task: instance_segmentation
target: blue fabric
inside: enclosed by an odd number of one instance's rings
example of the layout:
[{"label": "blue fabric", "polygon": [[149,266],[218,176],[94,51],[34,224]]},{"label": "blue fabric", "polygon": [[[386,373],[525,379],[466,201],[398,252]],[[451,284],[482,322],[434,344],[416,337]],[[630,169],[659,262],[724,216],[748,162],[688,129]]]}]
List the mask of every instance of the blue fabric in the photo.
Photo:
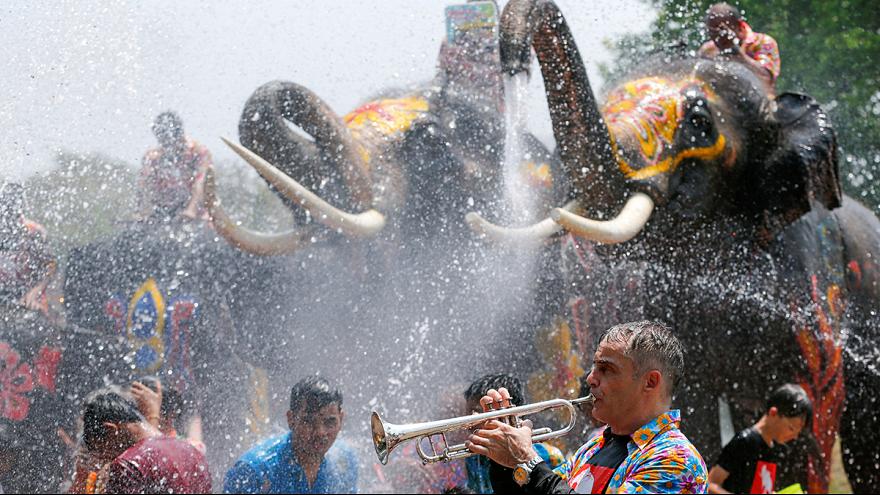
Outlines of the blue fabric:
[{"label": "blue fabric", "polygon": [[310,488],[304,472],[293,457],[292,444],[292,434],[288,432],[262,442],[244,454],[226,474],[223,493],[357,493],[357,461],[353,451],[339,441],[332,446],[322,461],[314,483]]},{"label": "blue fabric", "polygon": [[[494,492],[490,479],[490,461],[487,457],[480,455],[465,458],[468,479],[467,486],[473,493],[488,494],[493,494]],[[541,443],[535,443],[534,447],[539,456],[544,460],[551,469],[555,468],[565,462],[564,456],[557,448]]]}]

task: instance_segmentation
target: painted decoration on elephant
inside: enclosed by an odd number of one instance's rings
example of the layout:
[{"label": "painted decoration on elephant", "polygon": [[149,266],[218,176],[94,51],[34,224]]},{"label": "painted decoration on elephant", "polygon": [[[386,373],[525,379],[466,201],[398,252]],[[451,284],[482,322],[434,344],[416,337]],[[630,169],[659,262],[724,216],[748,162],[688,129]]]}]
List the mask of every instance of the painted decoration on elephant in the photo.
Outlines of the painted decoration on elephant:
[{"label": "painted decoration on elephant", "polygon": [[[833,217],[829,216],[816,226],[816,236],[819,248],[818,253],[819,273],[810,276],[810,299],[814,323],[805,323],[796,329],[795,337],[804,361],[806,373],[800,377],[800,383],[810,397],[814,408],[812,426],[813,434],[826,459],[830,459],[836,435],[830,432],[838,432],[845,394],[841,322],[846,309],[841,287],[845,282],[842,266],[843,253],[839,229]],[[808,487],[811,492],[827,490],[825,482],[830,474],[830,462],[823,465],[811,456],[808,466]]]},{"label": "painted decoration on elephant", "polygon": [[344,116],[343,119],[358,144],[358,152],[366,165],[370,166],[372,157],[377,152],[367,143],[379,143],[390,137],[404,133],[412,127],[415,121],[427,114],[429,107],[429,103],[425,98],[414,96],[401,98],[372,101],[363,105]]},{"label": "painted decoration on elephant", "polygon": [[523,182],[532,188],[547,190],[551,190],[553,186],[553,181],[552,170],[549,164],[544,162],[538,163],[528,161],[521,164],[520,172]]},{"label": "painted decoration on elephant", "polygon": [[[725,148],[725,137],[721,133],[708,147],[689,147],[674,153],[673,145],[676,132],[680,127],[685,114],[684,104],[690,96],[701,94],[712,100],[716,98],[707,84],[697,79],[685,79],[679,82],[657,77],[650,77],[628,82],[609,94],[603,113],[609,129],[613,151],[622,172],[630,179],[646,179],[662,173],[673,172],[684,159],[691,158],[711,159],[720,156]],[[644,164],[643,168],[635,168],[616,144],[625,136],[634,136],[638,143],[637,149]]]},{"label": "painted decoration on elephant", "polygon": [[180,391],[185,390],[194,383],[191,359],[191,347],[192,329],[198,315],[198,302],[193,296],[183,295],[167,299],[155,279],[149,278],[128,298],[122,295],[117,295],[108,300],[104,307],[106,316],[110,321],[115,334],[125,337],[131,349],[131,356],[136,373],[144,375],[156,373],[160,370],[167,371],[172,378],[174,388]]},{"label": "painted decoration on elephant", "polygon": [[397,99],[386,99],[370,102],[356,109],[345,116],[344,120],[348,127],[355,133],[368,127],[379,130],[383,135],[389,136],[404,132],[411,128],[414,121],[426,113],[430,106],[426,99],[419,97],[406,97]]},{"label": "painted decoration on elephant", "polygon": [[13,347],[11,343],[4,341],[0,341],[0,419],[4,419],[19,422],[26,420],[30,412],[31,400],[30,395],[40,389],[52,394],[56,392],[55,380],[62,357],[62,349],[50,346],[41,346],[33,358],[32,363],[26,361],[18,350]]}]

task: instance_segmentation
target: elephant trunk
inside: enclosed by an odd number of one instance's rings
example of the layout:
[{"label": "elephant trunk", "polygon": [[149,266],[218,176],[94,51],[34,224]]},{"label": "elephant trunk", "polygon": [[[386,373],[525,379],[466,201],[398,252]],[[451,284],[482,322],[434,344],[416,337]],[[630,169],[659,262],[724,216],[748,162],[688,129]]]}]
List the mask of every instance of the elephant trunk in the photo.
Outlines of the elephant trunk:
[{"label": "elephant trunk", "polygon": [[[511,243],[532,243],[544,240],[563,230],[597,242],[606,243],[626,242],[638,235],[647,223],[654,208],[654,200],[642,193],[637,193],[628,198],[619,213],[605,221],[591,218],[610,218],[609,212],[616,211],[626,197],[624,177],[619,173],[610,134],[589,83],[584,65],[571,33],[558,7],[550,0],[510,0],[504,10],[501,21],[500,44],[503,71],[512,75],[529,70],[531,48],[535,50],[542,72],[555,138],[564,169],[572,179],[573,189],[569,194],[581,203],[571,202],[552,211],[550,217],[531,226],[516,228],[495,226],[473,212],[466,218],[472,230],[489,239]],[[586,218],[575,211],[585,212]]]},{"label": "elephant trunk", "polygon": [[503,68],[509,75],[528,70],[531,48],[535,50],[542,72],[554,134],[564,168],[573,180],[574,190],[570,194],[581,199],[581,203],[588,214],[602,217],[621,203],[625,194],[623,177],[618,173],[608,129],[600,111],[588,79],[585,67],[570,30],[558,7],[551,0],[511,0],[503,11],[500,28],[500,45]]},{"label": "elephant trunk", "polygon": [[[266,84],[257,89],[246,104],[239,125],[240,142],[247,148],[280,168],[288,176],[295,177],[307,188],[317,190],[328,182],[337,182],[341,179],[342,187],[336,200],[353,209],[368,209],[373,203],[372,186],[368,167],[360,148],[343,122],[318,96],[306,88],[291,82],[274,81]],[[301,129],[305,134],[295,132],[287,122]]]}]

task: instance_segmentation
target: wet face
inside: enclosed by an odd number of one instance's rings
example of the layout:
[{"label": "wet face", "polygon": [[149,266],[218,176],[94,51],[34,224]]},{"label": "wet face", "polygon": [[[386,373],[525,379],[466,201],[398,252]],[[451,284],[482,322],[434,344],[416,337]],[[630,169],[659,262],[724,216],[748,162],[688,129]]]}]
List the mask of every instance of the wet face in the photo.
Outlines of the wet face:
[{"label": "wet face", "polygon": [[305,403],[295,410],[288,411],[288,423],[296,443],[297,454],[322,458],[334,443],[342,427],[344,415],[339,405],[334,403],[315,409],[310,408]]},{"label": "wet face", "polygon": [[141,425],[134,423],[119,423],[105,422],[104,426],[106,434],[95,443],[93,447],[92,452],[98,457],[105,460],[111,460],[116,458],[137,442],[137,431]]},{"label": "wet face", "polygon": [[652,77],[629,82],[610,93],[603,112],[612,140],[612,145],[619,168],[626,178],[646,187],[658,203],[669,202],[672,210],[680,210],[680,216],[696,216],[711,208],[714,189],[724,167],[732,163],[730,159],[729,140],[716,123],[712,108],[715,95],[707,85],[697,79],[689,78],[678,80]]},{"label": "wet face", "polygon": [[772,430],[773,442],[780,444],[785,444],[797,438],[800,434],[806,424],[806,418],[802,416],[796,417],[787,417],[779,414],[774,407],[768,413],[768,422]]},{"label": "wet face", "polygon": [[641,380],[636,375],[636,371],[633,361],[624,354],[625,347],[623,343],[602,341],[599,346],[594,356],[593,367],[587,379],[591,392],[596,399],[592,407],[592,414],[595,419],[609,425],[615,434],[629,434],[624,425],[629,425],[638,414],[633,405],[641,402]]},{"label": "wet face", "polygon": [[710,13],[706,22],[706,26],[708,37],[716,46],[720,50],[726,50],[739,45],[744,36],[742,23],[734,17],[727,15]]}]

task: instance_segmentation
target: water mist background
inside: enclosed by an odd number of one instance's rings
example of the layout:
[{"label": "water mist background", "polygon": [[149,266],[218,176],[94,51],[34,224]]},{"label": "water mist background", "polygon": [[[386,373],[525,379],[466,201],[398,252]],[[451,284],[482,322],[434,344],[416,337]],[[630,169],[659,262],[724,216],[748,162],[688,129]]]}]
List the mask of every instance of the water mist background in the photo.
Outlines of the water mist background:
[{"label": "water mist background", "polygon": [[[51,170],[59,153],[99,153],[114,164],[113,174],[96,185],[98,191],[127,188],[145,150],[155,144],[148,125],[157,113],[170,108],[179,112],[190,135],[209,147],[226,184],[223,200],[239,204],[239,217],[254,227],[267,227],[260,219],[242,217],[241,211],[273,211],[256,200],[273,201],[260,181],[217,139],[221,135],[235,137],[242,104],[257,86],[274,79],[293,80],[313,90],[341,115],[384,88],[406,86],[431,79],[444,32],[443,7],[453,2],[389,0],[361,5],[341,1],[314,0],[291,2],[108,2],[90,6],[73,2],[17,2],[0,8],[0,44],[8,49],[0,64],[4,78],[0,98],[0,179],[22,179]],[[436,400],[460,395],[467,383],[484,372],[514,371],[497,357],[476,348],[488,345],[531,352],[529,309],[537,262],[532,253],[492,251],[468,238],[408,246],[387,285],[369,301],[358,300],[359,287],[342,262],[333,274],[333,252],[316,253],[318,270],[305,278],[321,287],[320,292],[290,299],[299,308],[290,324],[290,340],[277,344],[290,352],[287,367],[268,371],[275,380],[269,397],[272,428],[281,430],[290,380],[318,371],[340,382],[346,395],[347,420],[343,435],[358,447],[363,461],[372,462],[367,433],[368,410],[379,407],[394,422],[437,418]],[[654,13],[635,0],[584,2],[562,0],[558,2],[574,33],[595,87],[601,83],[596,63],[609,61],[603,41],[621,34],[646,29]],[[530,80],[524,110],[528,128],[552,149],[554,145],[540,77]],[[54,212],[56,224],[89,219],[95,203],[81,202]],[[227,465],[211,466],[222,472],[248,446],[231,439]],[[359,304],[362,317],[353,322],[342,316]],[[69,243],[76,241],[60,227],[49,233]],[[65,203],[73,198],[39,197],[39,201]],[[337,305],[346,309],[327,312]],[[362,468],[365,479],[373,474]]]}]

